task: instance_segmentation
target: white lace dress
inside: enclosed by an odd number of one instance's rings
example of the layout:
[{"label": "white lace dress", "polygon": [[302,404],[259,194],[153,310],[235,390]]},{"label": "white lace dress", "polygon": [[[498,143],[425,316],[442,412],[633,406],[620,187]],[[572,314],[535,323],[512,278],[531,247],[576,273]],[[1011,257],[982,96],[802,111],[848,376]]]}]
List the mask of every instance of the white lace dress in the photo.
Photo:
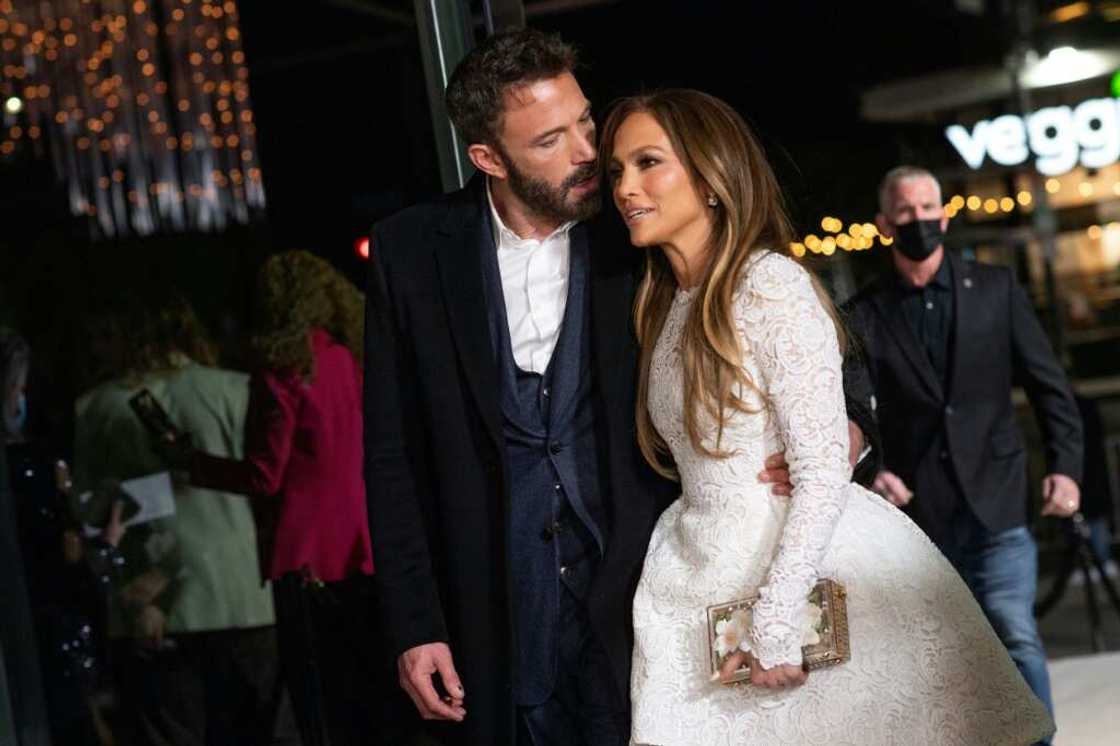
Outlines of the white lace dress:
[{"label": "white lace dress", "polygon": [[[878,496],[850,483],[847,424],[837,337],[805,271],[793,260],[769,252],[752,257],[737,290],[735,309],[746,371],[770,400],[761,414],[734,414],[724,429],[722,447],[736,454],[722,461],[693,450],[683,426],[679,340],[694,294],[678,291],[654,352],[648,401],[654,424],[670,448],[682,479],[683,495],[661,515],[653,534],[633,606],[636,639],[632,674],[633,743],[660,745],[804,744],[1021,746],[1053,732],[1052,720],[1028,688],[961,579],[926,536],[907,517]],[[748,644],[765,667],[799,663],[808,592],[819,577],[833,577],[846,585],[852,659],[844,665],[812,672],[803,687],[782,691],[711,683],[706,607],[759,593]],[[776,497],[756,478],[766,455],[783,450],[790,465],[793,497]]]}]

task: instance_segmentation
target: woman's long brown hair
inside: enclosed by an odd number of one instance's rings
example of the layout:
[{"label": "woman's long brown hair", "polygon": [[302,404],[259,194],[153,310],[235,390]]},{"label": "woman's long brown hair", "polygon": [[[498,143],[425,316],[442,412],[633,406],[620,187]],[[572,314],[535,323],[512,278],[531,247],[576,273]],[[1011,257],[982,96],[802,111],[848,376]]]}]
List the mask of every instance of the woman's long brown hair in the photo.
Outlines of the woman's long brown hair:
[{"label": "woman's long brown hair", "polygon": [[[652,116],[664,130],[699,195],[715,194],[718,204],[712,211],[713,223],[707,251],[708,260],[681,337],[686,429],[694,449],[717,458],[732,455],[719,447],[728,411],[752,412],[742,392],[763,393],[742,367],[742,352],[734,314],[734,296],[747,260],[757,251],[767,250],[788,256],[794,233],[785,208],[782,190],[760,144],[740,115],[724,102],[700,91],[670,88],[656,93],[625,98],[614,105],[604,125],[600,151],[605,185],[611,182],[606,176],[618,130],[629,116],[643,112]],[[634,322],[641,349],[637,410],[637,436],[644,458],[660,473],[671,478],[677,476],[667,461],[668,448],[652,424],[647,404],[650,368],[654,348],[669,311],[677,284],[667,259],[661,250],[648,250],[645,272],[635,299]],[[812,276],[819,298],[834,320],[842,349],[847,338],[834,306],[816,277]],[[704,421],[716,424],[714,448],[705,444]]]}]

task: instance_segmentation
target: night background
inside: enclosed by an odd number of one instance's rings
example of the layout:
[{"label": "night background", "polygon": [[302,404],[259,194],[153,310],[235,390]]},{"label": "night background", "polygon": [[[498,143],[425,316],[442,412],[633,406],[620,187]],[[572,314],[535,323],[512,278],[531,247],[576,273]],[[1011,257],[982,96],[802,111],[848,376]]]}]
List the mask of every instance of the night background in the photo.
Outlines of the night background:
[{"label": "night background", "polygon": [[[3,289],[16,297],[33,286],[35,301],[83,291],[125,271],[168,272],[181,287],[207,289],[201,305],[237,300],[242,281],[263,252],[301,246],[328,257],[358,282],[364,274],[353,244],[374,221],[441,191],[413,6],[405,1],[322,0],[292,5],[250,0],[239,6],[267,203],[265,217],[221,235],[157,236],[134,248],[127,240],[91,240],[84,221],[67,216],[62,188],[45,163],[19,151],[0,165]],[[713,0],[526,2],[527,22],[576,43],[584,57],[581,82],[600,119],[613,99],[632,92],[670,86],[696,87],[728,100],[752,123],[763,138],[788,195],[796,223],[809,230],[826,213],[871,221],[875,211],[875,186],[885,169],[902,161],[932,166],[941,155],[925,151],[923,143],[944,151],[940,122],[872,123],[860,116],[860,95],[874,85],[943,70],[1001,64],[1014,37],[1007,2],[730,3]],[[1117,25],[1093,16],[1059,28],[1044,23],[1047,10],[1063,3],[1042,2],[1035,34],[1043,48],[1062,43],[1062,35],[1074,34],[1085,43],[1117,38]],[[51,309],[23,307],[39,325]],[[471,4],[481,39],[481,2]],[[79,287],[55,288],[70,276]]]},{"label": "night background", "polygon": [[[812,221],[828,211],[874,215],[874,187],[882,173],[904,155],[899,127],[870,125],[859,117],[860,92],[876,83],[953,67],[1000,62],[1007,42],[998,8],[980,16],[961,13],[945,2],[843,4],[823,2],[748,3],[635,0],[628,2],[558,3],[575,9],[532,15],[533,2],[527,4],[531,25],[559,33],[580,47],[584,65],[580,80],[600,119],[616,97],[659,87],[692,86],[726,99],[753,123],[766,142],[798,217]],[[273,234],[286,244],[314,245],[342,259],[371,221],[440,191],[416,29],[362,11],[357,2],[317,3],[315,12],[278,13],[263,2],[242,5],[245,40],[251,66]],[[410,2],[376,4],[407,17]]]},{"label": "night background", "polygon": [[[283,249],[305,248],[327,258],[361,286],[365,268],[354,247],[373,222],[440,192],[440,179],[413,5],[406,1],[323,0],[293,5],[253,0],[238,6],[266,203],[246,225],[232,224],[223,231],[159,231],[140,239],[96,236],[88,219],[72,217],[66,206],[66,188],[45,160],[22,148],[0,161],[0,222],[0,290],[8,299],[5,312],[27,334],[60,357],[51,390],[81,391],[82,332],[76,322],[86,308],[127,293],[131,283],[171,286],[186,292],[221,344],[227,364],[244,368],[243,347],[253,273],[264,256]],[[876,85],[948,70],[999,67],[1015,42],[1014,2],[776,3],[563,0],[525,3],[528,24],[559,33],[580,48],[584,66],[579,78],[600,120],[616,96],[667,86],[693,86],[728,100],[757,128],[783,184],[797,228],[811,232],[826,214],[861,222],[874,220],[877,180],[892,166],[904,161],[940,170],[947,198],[953,186],[946,174],[964,176],[943,139],[944,114],[875,123],[861,115],[861,96]],[[1062,24],[1052,19],[1064,3],[1038,2],[1028,43],[1043,51],[1073,40],[1084,46],[1115,42],[1120,31],[1111,2]],[[858,279],[879,266],[873,253],[845,256]],[[1013,99],[995,99],[983,110],[989,115],[1016,110]],[[471,3],[477,40],[484,35],[482,2]]]},{"label": "night background", "polygon": [[[249,371],[256,274],[269,255],[302,248],[324,258],[364,291],[368,261],[358,247],[375,222],[442,193],[437,126],[433,124],[417,11],[426,0],[100,0],[94,42],[119,32],[121,38],[83,78],[91,89],[113,81],[104,70],[135,66],[130,92],[163,90],[166,112],[140,93],[133,141],[92,136],[124,118],[116,107],[65,98],[53,79],[42,133],[30,114],[48,98],[46,85],[24,87],[39,72],[16,65],[28,34],[16,34],[18,13],[81,12],[90,0],[0,0],[0,118],[0,326],[18,329],[35,352],[28,386],[30,430],[56,453],[72,457],[75,399],[102,380],[90,320],[108,308],[119,314],[136,296],[182,294],[194,306],[219,350],[222,368]],[[694,87],[728,101],[752,125],[767,149],[805,246],[875,219],[880,178],[903,163],[929,168],[939,179],[951,221],[946,245],[978,260],[1010,267],[1027,292],[1075,389],[1099,406],[1103,493],[1120,493],[1120,0],[927,0],[836,2],[793,0],[523,0],[527,26],[558,33],[581,52],[578,79],[600,123],[617,97],[667,87]],[[1117,159],[1051,174],[1036,169],[1036,151],[1020,162],[969,167],[945,137],[948,125],[960,124],[971,132],[978,122],[1094,100],[1116,103]],[[809,258],[839,301],[846,299],[885,266],[889,251],[880,243],[871,251],[831,250]],[[1056,658],[1086,653],[1085,597],[1042,623],[1047,646]],[[1013,70],[1075,57],[1087,49],[1099,66],[1052,84],[1012,86]],[[1065,562],[1067,534],[1046,523],[1039,532],[1044,573]],[[486,37],[486,12],[506,0],[444,0],[472,19],[475,44]],[[1023,397],[1016,398],[1029,449],[1038,457],[1042,439]],[[1094,625],[1093,648],[1117,650],[1120,629],[1106,608],[1107,641]],[[98,148],[120,154],[114,170],[83,172]],[[203,15],[219,32],[212,47],[189,37]],[[145,229],[136,222],[148,197],[164,211]],[[193,211],[181,226],[166,217],[172,197]],[[1114,526],[1120,515],[1114,501],[1099,510]],[[209,200],[220,205],[218,218],[198,206]],[[103,103],[118,83],[88,99]],[[1032,457],[1032,485],[1043,467]],[[1107,721],[1120,728],[1114,702]],[[204,184],[218,185],[212,201]]]},{"label": "night background", "polygon": [[[859,115],[860,92],[877,83],[943,69],[999,61],[1007,45],[1006,24],[996,6],[979,15],[960,12],[947,2],[837,4],[808,2],[742,4],[702,0],[691,2],[632,0],[628,2],[540,3],[561,8],[535,16],[528,2],[529,21],[534,26],[558,32],[580,47],[585,65],[580,80],[600,118],[614,98],[640,90],[671,86],[697,87],[727,100],[754,124],[767,143],[798,218],[811,221],[827,211],[872,216],[877,177],[902,156],[922,160],[903,146],[903,129],[864,122]],[[410,2],[311,2],[293,6],[257,1],[239,5],[267,199],[267,221],[229,243],[270,248],[306,247],[330,257],[359,278],[352,244],[375,220],[440,192],[439,178],[418,41]],[[4,189],[5,263],[28,257],[28,245],[61,231],[67,237],[56,244],[68,264],[84,254],[83,226],[69,224],[58,186],[43,163],[18,158],[0,168]],[[96,265],[126,248],[98,241]],[[201,237],[191,252],[220,238]]]}]

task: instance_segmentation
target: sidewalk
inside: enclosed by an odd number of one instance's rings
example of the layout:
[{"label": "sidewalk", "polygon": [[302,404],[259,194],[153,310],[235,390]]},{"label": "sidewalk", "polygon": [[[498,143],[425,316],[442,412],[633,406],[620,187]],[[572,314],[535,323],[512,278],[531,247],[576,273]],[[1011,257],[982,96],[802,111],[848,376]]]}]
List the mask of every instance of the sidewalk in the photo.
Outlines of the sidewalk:
[{"label": "sidewalk", "polygon": [[[1099,608],[1104,622],[1105,652],[1093,655],[1090,644],[1089,627],[1084,586],[1070,585],[1057,607],[1038,622],[1048,655],[1058,730],[1055,746],[1120,746],[1120,616],[1108,603],[1101,586],[1096,586]],[[1048,589],[1051,579],[1047,577],[1040,585],[1040,597]]]},{"label": "sidewalk", "polygon": [[1100,654],[1065,658],[1049,662],[1058,728],[1055,746],[1114,746],[1120,744],[1120,651]]}]

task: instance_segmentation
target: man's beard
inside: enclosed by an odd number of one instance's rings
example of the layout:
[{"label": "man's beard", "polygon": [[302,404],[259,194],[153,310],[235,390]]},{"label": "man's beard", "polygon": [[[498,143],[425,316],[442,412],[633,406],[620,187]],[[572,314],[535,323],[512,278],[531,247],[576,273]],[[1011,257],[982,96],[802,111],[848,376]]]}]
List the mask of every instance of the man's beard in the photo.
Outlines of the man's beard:
[{"label": "man's beard", "polygon": [[506,157],[509,188],[528,208],[539,216],[560,222],[581,221],[588,219],[598,213],[601,203],[599,190],[589,191],[574,202],[568,201],[568,195],[574,186],[594,176],[597,171],[596,165],[592,163],[578,169],[570,175],[558,186],[554,186],[546,181],[533,178],[518,169],[508,157]]}]

